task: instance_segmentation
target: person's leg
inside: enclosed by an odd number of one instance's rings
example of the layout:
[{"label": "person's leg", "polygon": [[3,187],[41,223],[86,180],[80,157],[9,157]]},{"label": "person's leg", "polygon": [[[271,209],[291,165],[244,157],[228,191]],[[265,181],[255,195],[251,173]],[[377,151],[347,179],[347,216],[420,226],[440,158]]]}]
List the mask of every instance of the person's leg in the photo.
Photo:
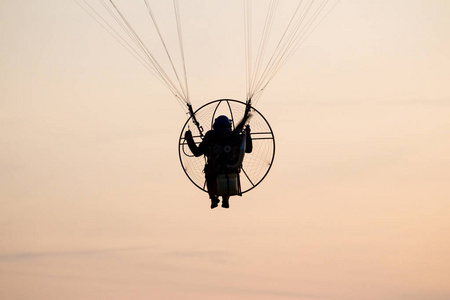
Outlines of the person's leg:
[{"label": "person's leg", "polygon": [[220,201],[217,195],[217,189],[215,179],[216,179],[214,175],[206,169],[205,168],[205,173],[206,181],[209,197],[211,201],[211,209],[217,207]]}]

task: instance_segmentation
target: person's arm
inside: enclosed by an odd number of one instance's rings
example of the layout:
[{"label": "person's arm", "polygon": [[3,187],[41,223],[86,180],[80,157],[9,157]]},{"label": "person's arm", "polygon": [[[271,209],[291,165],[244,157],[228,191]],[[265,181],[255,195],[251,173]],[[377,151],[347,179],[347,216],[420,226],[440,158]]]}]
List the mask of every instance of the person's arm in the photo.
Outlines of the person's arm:
[{"label": "person's arm", "polygon": [[251,133],[250,126],[251,125],[247,125],[245,128],[246,134],[246,153],[251,153],[253,148],[251,136],[250,131]]},{"label": "person's arm", "polygon": [[197,146],[194,140],[193,139],[192,134],[190,130],[187,130],[185,134],[185,138],[192,153],[197,157],[202,155],[207,154],[208,148],[211,143],[212,135],[212,131],[208,131],[204,136],[202,142]]},{"label": "person's arm", "polygon": [[202,147],[198,147],[195,142],[193,138],[192,134],[193,133],[189,130],[185,132],[185,139],[189,147],[189,148],[196,158],[204,154],[202,150]]},{"label": "person's arm", "polygon": [[252,116],[252,114],[248,111],[246,109],[246,112],[243,118],[238,124],[235,128],[234,131],[236,133],[241,133],[244,128],[245,124]]}]

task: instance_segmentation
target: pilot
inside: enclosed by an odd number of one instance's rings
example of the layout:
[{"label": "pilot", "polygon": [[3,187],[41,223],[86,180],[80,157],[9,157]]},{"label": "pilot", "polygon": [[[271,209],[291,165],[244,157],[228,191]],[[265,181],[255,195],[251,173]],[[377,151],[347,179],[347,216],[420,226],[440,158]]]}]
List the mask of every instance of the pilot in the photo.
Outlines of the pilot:
[{"label": "pilot", "polygon": [[[227,169],[228,163],[230,159],[230,149],[235,148],[241,143],[242,136],[241,132],[244,124],[247,118],[244,118],[234,131],[232,128],[230,120],[226,115],[221,115],[215,119],[212,130],[209,130],[205,135],[201,143],[197,146],[193,139],[191,131],[189,130],[185,132],[185,138],[192,153],[197,157],[205,155],[207,159],[204,170],[208,192],[211,202],[211,209],[217,207],[219,203],[217,184],[217,175],[225,173],[234,172],[238,173],[239,166],[234,170]],[[252,153],[252,140],[250,136],[250,127],[248,124],[244,129],[246,133],[245,152]],[[229,195],[222,195],[222,208],[229,208]]]}]

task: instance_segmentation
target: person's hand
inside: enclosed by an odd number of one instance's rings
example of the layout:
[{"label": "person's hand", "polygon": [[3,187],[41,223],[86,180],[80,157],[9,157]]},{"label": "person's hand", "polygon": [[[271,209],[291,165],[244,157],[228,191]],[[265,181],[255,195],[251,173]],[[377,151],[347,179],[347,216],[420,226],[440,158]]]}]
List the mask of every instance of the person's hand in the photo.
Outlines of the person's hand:
[{"label": "person's hand", "polygon": [[245,130],[247,134],[250,134],[251,131],[250,126],[251,125],[246,125]]},{"label": "person's hand", "polygon": [[189,130],[188,129],[185,133],[185,139],[189,139],[192,138],[192,132]]}]

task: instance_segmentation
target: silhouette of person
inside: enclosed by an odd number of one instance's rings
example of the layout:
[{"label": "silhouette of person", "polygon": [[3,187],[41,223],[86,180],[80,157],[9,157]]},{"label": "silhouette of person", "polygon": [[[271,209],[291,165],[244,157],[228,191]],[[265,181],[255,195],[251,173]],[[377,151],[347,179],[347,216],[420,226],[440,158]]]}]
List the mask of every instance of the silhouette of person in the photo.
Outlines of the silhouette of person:
[{"label": "silhouette of person", "polygon": [[[207,188],[209,196],[211,200],[211,209],[217,207],[219,203],[217,184],[217,177],[219,174],[234,173],[238,173],[241,166],[237,166],[234,170],[227,167],[230,159],[231,148],[236,149],[242,141],[242,133],[247,116],[242,120],[235,130],[231,130],[231,122],[227,116],[221,115],[215,119],[212,130],[209,130],[205,135],[201,143],[197,146],[193,139],[191,131],[189,130],[185,132],[185,138],[192,153],[197,157],[204,155],[208,158],[204,169]],[[245,142],[246,146],[245,153],[252,153],[252,140],[250,136],[250,127],[248,124],[244,129],[246,133],[246,138]],[[229,208],[229,195],[222,195],[222,208]]]}]

